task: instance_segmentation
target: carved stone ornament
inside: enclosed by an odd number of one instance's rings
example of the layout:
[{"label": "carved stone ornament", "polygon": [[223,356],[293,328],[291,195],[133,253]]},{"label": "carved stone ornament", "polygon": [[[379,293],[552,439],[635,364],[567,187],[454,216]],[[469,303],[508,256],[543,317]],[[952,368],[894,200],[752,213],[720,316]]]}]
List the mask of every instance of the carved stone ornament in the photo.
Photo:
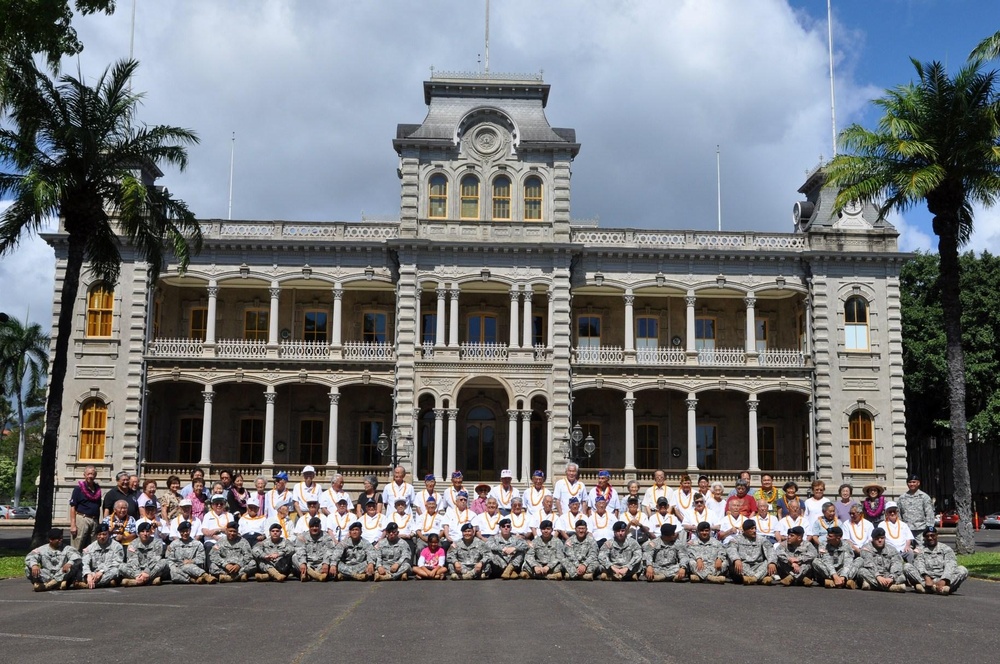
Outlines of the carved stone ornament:
[{"label": "carved stone ornament", "polygon": [[504,146],[507,141],[506,131],[492,124],[485,123],[479,125],[468,135],[469,147],[482,158],[489,158],[497,154]]}]

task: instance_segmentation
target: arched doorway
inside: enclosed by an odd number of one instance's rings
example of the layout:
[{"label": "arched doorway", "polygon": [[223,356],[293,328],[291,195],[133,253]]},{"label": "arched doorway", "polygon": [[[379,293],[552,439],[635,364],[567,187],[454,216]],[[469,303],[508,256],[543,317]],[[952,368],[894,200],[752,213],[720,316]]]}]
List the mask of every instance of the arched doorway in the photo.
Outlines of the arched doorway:
[{"label": "arched doorway", "polygon": [[466,416],[465,439],[465,448],[466,456],[464,473],[468,479],[477,480],[484,479],[493,480],[496,476],[496,450],[497,428],[496,415],[488,406],[480,405],[472,408]]}]

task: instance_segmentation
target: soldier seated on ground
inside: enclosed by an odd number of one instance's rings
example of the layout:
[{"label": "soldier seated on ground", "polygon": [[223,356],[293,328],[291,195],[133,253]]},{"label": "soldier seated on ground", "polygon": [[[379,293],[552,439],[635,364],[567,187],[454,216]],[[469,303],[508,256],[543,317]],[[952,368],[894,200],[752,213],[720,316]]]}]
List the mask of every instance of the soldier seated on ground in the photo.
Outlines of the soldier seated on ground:
[{"label": "soldier seated on ground", "polygon": [[533,578],[555,580],[561,579],[563,570],[562,563],[565,546],[559,538],[554,536],[552,520],[544,519],[539,524],[539,534],[533,541],[526,554],[524,568],[527,573]]},{"label": "soldier seated on ground", "polygon": [[399,580],[407,581],[412,573],[412,567],[410,562],[412,553],[409,544],[400,538],[400,529],[397,523],[391,522],[386,525],[384,537],[375,548],[376,560],[376,566],[375,581]]},{"label": "soldier seated on ground", "polygon": [[587,521],[581,518],[576,521],[575,528],[565,542],[563,553],[563,566],[564,574],[567,579],[592,581],[598,573],[599,556],[596,542],[588,531]]},{"label": "soldier seated on ground", "polygon": [[362,535],[362,522],[355,521],[349,528],[348,537],[335,546],[330,560],[329,573],[339,580],[370,581],[374,579],[377,556],[374,546]]},{"label": "soldier seated on ground", "polygon": [[697,524],[695,538],[688,543],[688,568],[691,582],[707,581],[711,583],[724,584],[729,565],[725,549],[720,541],[713,536],[711,523],[706,520]]},{"label": "soldier seated on ground", "polygon": [[124,562],[124,548],[118,541],[113,538],[108,524],[103,522],[97,526],[97,540],[86,547],[83,552],[83,573],[85,580],[76,582],[76,588],[87,588],[91,589],[117,586],[121,573],[121,567]]},{"label": "soldier seated on ground", "polygon": [[817,581],[822,581],[825,588],[834,588],[857,589],[855,578],[857,573],[854,553],[849,545],[843,542],[843,529],[839,526],[832,526],[826,532],[826,542],[819,550],[813,564],[814,572]]},{"label": "soldier seated on ground", "polygon": [[659,531],[660,537],[651,540],[643,548],[646,578],[649,582],[670,580],[676,582],[687,581],[686,567],[688,562],[687,544],[678,541],[677,525],[668,523],[663,523]]},{"label": "soldier seated on ground", "polygon": [[598,555],[600,570],[600,576],[601,580],[622,581],[635,579],[641,570],[642,560],[642,549],[637,540],[629,536],[629,525],[622,521],[617,521],[613,527],[613,539],[606,542],[601,548]]},{"label": "soldier seated on ground", "polygon": [[[440,537],[435,531],[426,535],[426,545],[419,554],[417,564],[413,569],[415,578],[420,579],[444,580],[447,576],[446,553],[440,544]],[[425,506],[429,503],[425,502]]]},{"label": "soldier seated on ground", "polygon": [[817,553],[811,542],[804,540],[805,532],[803,526],[795,526],[788,531],[786,539],[775,548],[777,570],[781,585],[788,586],[794,584],[808,586],[813,585],[812,572],[812,566]]},{"label": "soldier seated on ground", "polygon": [[309,496],[306,500],[306,512],[299,517],[296,521],[293,530],[294,539],[303,541],[308,534],[310,519],[315,517],[320,519],[321,523],[321,530],[325,531],[329,531],[327,519],[320,511],[318,497]]},{"label": "soldier seated on ground", "polygon": [[80,576],[82,569],[82,559],[79,551],[68,545],[63,543],[63,530],[54,527],[48,531],[48,543],[31,551],[25,558],[25,574],[36,592],[40,591],[70,588]]},{"label": "soldier seated on ground", "polygon": [[508,517],[503,517],[499,523],[499,532],[487,542],[492,558],[492,565],[493,573],[506,580],[511,580],[521,578],[529,578],[529,574],[522,570],[525,555],[529,546],[525,539],[512,535],[512,520]]},{"label": "soldier seated on ground", "polygon": [[924,546],[917,551],[914,563],[904,565],[904,573],[907,579],[914,587],[917,592],[947,595],[955,592],[968,577],[968,571],[965,567],[958,565],[954,551],[948,546],[938,542],[938,532],[936,526],[928,526],[924,531]]},{"label": "soldier seated on ground", "polygon": [[171,542],[167,548],[166,555],[170,571],[171,581],[176,584],[195,583],[201,584],[208,583],[215,583],[216,579],[207,573],[205,569],[206,558],[204,545],[191,537],[192,529],[192,524],[185,520],[177,524],[176,528],[179,538]]},{"label": "soldier seated on ground", "polygon": [[168,562],[164,557],[164,542],[154,534],[154,530],[150,522],[139,523],[137,528],[138,539],[132,541],[128,546],[125,563],[122,569],[122,586],[129,586],[160,585],[170,572]]},{"label": "soldier seated on ground", "polygon": [[[329,535],[322,530],[322,520],[318,517],[311,517],[308,523],[309,530],[304,540],[295,542],[296,550],[293,556],[293,566],[297,570],[300,581],[305,582],[311,580],[326,581],[331,573],[331,561],[334,554],[334,544]],[[360,537],[361,524],[356,521],[350,526],[352,531],[357,530],[356,534]]]},{"label": "soldier seated on ground", "polygon": [[727,550],[731,565],[731,573],[736,582],[751,585],[759,583],[763,585],[770,585],[777,572],[776,560],[774,546],[767,540],[756,536],[756,522],[752,519],[746,519],[742,525],[742,532],[733,536]]},{"label": "soldier seated on ground", "polygon": [[461,539],[453,542],[447,553],[447,562],[451,579],[456,580],[484,579],[489,577],[491,573],[490,556],[484,542],[476,537],[475,528],[471,523],[466,523],[461,526]]},{"label": "soldier seated on ground", "polygon": [[903,571],[903,561],[898,551],[886,541],[886,532],[881,528],[875,528],[872,532],[870,542],[861,549],[861,563],[858,569],[858,575],[862,582],[862,590],[877,590],[895,592],[905,592],[905,577]]},{"label": "soldier seated on ground", "polygon": [[269,538],[255,545],[251,551],[258,570],[254,578],[258,581],[265,581],[272,580],[282,582],[293,573],[292,559],[295,552],[295,547],[291,542],[283,537],[281,527],[276,523],[272,523],[269,529]]},{"label": "soldier seated on ground", "polygon": [[222,583],[237,581],[245,581],[256,572],[250,545],[240,534],[238,521],[234,520],[227,524],[224,538],[219,539],[209,554],[210,562],[210,573]]}]

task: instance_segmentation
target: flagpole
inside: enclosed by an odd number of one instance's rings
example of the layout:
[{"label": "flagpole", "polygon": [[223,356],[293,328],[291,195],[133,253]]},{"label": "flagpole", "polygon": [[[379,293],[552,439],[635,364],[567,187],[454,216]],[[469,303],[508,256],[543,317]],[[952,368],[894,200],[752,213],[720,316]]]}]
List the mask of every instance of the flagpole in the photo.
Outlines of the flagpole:
[{"label": "flagpole", "polygon": [[722,231],[721,193],[721,156],[720,147],[717,143],[717,204],[718,226],[718,231]]},{"label": "flagpole", "polygon": [[832,17],[831,0],[827,0],[828,20],[828,39],[830,79],[831,110],[832,138],[833,156],[837,157],[837,132],[835,108],[835,84],[834,73]]},{"label": "flagpole", "polygon": [[234,165],[235,141],[235,132],[233,132],[231,146],[231,155],[229,179],[229,192],[228,215],[228,219],[231,220],[232,218],[233,179]]},{"label": "flagpole", "polygon": [[489,0],[486,0],[485,30],[485,57],[484,61],[485,69],[485,73],[489,75],[489,12],[490,4]]}]

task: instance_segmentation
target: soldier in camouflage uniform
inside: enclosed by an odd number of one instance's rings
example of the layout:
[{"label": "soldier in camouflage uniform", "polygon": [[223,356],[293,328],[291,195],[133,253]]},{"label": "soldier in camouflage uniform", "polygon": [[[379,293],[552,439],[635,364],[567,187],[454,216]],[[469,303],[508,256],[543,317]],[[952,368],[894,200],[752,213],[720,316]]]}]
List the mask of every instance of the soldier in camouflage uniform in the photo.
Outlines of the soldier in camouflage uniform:
[{"label": "soldier in camouflage uniform", "polygon": [[930,592],[947,595],[955,591],[968,578],[968,571],[965,567],[958,565],[954,551],[947,545],[939,543],[937,529],[932,525],[926,528],[923,547],[918,548],[914,563],[904,565],[904,574],[918,592]]},{"label": "soldier in camouflage uniform", "polygon": [[390,521],[385,527],[385,537],[375,546],[376,558],[376,572],[375,581],[398,580],[408,580],[412,574],[411,557],[412,553],[409,544],[404,540],[400,538],[398,524]]},{"label": "soldier in camouflage uniform", "polygon": [[712,525],[708,522],[700,522],[696,527],[696,537],[688,543],[688,570],[691,583],[705,581],[718,584],[724,584],[729,566],[726,551],[721,542],[712,535]]},{"label": "soldier in camouflage uniform", "polygon": [[154,532],[153,527],[149,522],[139,523],[137,528],[138,538],[130,543],[127,550],[126,562],[122,568],[122,586],[160,585],[169,572],[168,562],[164,558],[164,543]]},{"label": "soldier in camouflage uniform", "polygon": [[252,548],[252,554],[259,570],[255,577],[257,581],[267,581],[271,579],[282,583],[293,571],[292,561],[295,550],[294,545],[282,536],[282,530],[279,524],[275,523],[270,526],[268,539],[258,543]]},{"label": "soldier in camouflage uniform", "polygon": [[862,590],[880,590],[894,592],[905,592],[905,580],[902,557],[895,547],[886,543],[885,529],[875,528],[872,532],[871,541],[861,549],[861,563],[858,569],[858,576],[862,582]]},{"label": "soldier in camouflage uniform", "polygon": [[448,550],[446,560],[451,579],[456,580],[484,579],[489,578],[491,571],[490,554],[483,541],[475,537],[475,527],[470,523],[466,522],[461,527],[461,539],[454,542]]},{"label": "soldier in camouflage uniform", "polygon": [[817,581],[822,581],[826,588],[836,588],[857,589],[855,578],[857,574],[855,557],[850,545],[843,545],[843,529],[839,526],[832,526],[826,532],[826,543],[819,549],[817,557],[813,560],[813,573]]},{"label": "soldier in camouflage uniform", "polygon": [[372,544],[361,536],[362,527],[361,523],[356,521],[349,528],[349,537],[337,544],[331,557],[330,573],[338,580],[370,581],[374,578],[377,559],[377,554]]},{"label": "soldier in camouflage uniform", "polygon": [[617,521],[613,527],[613,538],[605,543],[601,548],[598,555],[598,561],[600,569],[600,579],[605,580],[619,581],[635,579],[641,570],[643,556],[641,547],[636,539],[627,536],[629,527],[624,521]]},{"label": "soldier in camouflage uniform", "polygon": [[929,495],[920,489],[920,479],[918,475],[910,474],[907,480],[908,491],[899,496],[896,502],[899,508],[901,518],[910,528],[915,539],[920,543],[922,534],[926,531],[928,527],[933,527],[935,522],[935,512],[932,500]]},{"label": "soldier in camouflage uniform", "polygon": [[[328,534],[322,531],[322,520],[318,517],[310,517],[308,533],[303,540],[295,542],[295,552],[292,559],[293,567],[297,570],[300,581],[305,582],[311,579],[318,581],[326,581],[331,572],[331,563],[335,550],[334,542]],[[359,536],[361,526],[358,521],[351,525],[351,531],[356,528]]]},{"label": "soldier in camouflage uniform", "polygon": [[817,556],[817,552],[812,543],[804,539],[806,530],[801,526],[794,526],[788,530],[786,538],[775,548],[776,561],[781,585],[788,586],[795,584],[806,586],[813,586],[812,574],[813,562]]},{"label": "soldier in camouflage uniform", "polygon": [[524,568],[532,578],[557,580],[562,578],[563,566],[562,562],[565,547],[561,540],[553,535],[553,524],[551,520],[544,519],[539,522],[539,536],[534,539],[526,554]]},{"label": "soldier in camouflage uniform", "polygon": [[500,532],[488,540],[488,546],[492,559],[492,574],[500,573],[501,578],[508,580],[522,578],[526,579],[531,577],[526,570],[522,572],[525,556],[528,549],[528,544],[524,539],[512,535],[512,520],[504,516],[499,523]]},{"label": "soldier in camouflage uniform", "polygon": [[759,583],[763,585],[770,585],[777,573],[776,558],[773,545],[766,539],[756,537],[756,522],[752,519],[747,519],[742,525],[742,531],[733,536],[727,550],[731,565],[731,571],[734,581],[749,585]]},{"label": "soldier in camouflage uniform", "polygon": [[82,569],[82,559],[80,553],[73,547],[63,543],[63,530],[54,527],[48,531],[48,543],[31,551],[25,558],[25,575],[32,584],[35,591],[71,588],[75,580],[80,576]]},{"label": "soldier in camouflage uniform", "polygon": [[204,544],[197,540],[191,538],[192,527],[190,521],[183,521],[176,527],[180,538],[173,541],[168,545],[166,553],[172,582],[180,584],[185,583],[212,584],[217,580],[205,571],[206,558]]},{"label": "soldier in camouflage uniform", "polygon": [[210,554],[210,574],[217,577],[220,583],[225,583],[235,581],[246,581],[250,575],[256,573],[256,567],[249,542],[240,535],[238,521],[232,520],[226,525],[226,535],[224,539],[218,539]]},{"label": "soldier in camouflage uniform", "polygon": [[649,582],[670,580],[680,582],[687,580],[688,553],[686,544],[678,541],[677,528],[675,524],[665,523],[660,526],[660,537],[650,540],[643,549],[646,578]]},{"label": "soldier in camouflage uniform", "polygon": [[121,573],[121,568],[124,562],[124,549],[118,541],[112,538],[108,524],[102,523],[97,526],[97,540],[86,547],[83,552],[83,572],[86,582],[78,581],[75,587],[92,589],[107,587],[117,587]]},{"label": "soldier in camouflage uniform", "polygon": [[573,580],[583,580],[592,581],[597,571],[599,560],[598,548],[595,540],[588,532],[587,522],[583,518],[576,520],[574,532],[567,537],[563,553],[563,566],[565,578]]}]

